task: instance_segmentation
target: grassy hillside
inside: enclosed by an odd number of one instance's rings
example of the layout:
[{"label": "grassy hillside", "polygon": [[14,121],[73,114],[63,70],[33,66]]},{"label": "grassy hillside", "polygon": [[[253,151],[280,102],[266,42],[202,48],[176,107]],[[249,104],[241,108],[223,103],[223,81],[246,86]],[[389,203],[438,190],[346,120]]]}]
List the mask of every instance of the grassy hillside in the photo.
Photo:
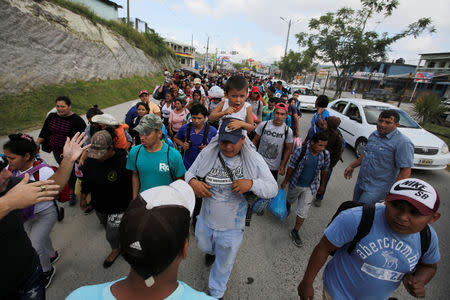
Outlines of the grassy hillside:
[{"label": "grassy hillside", "polygon": [[86,82],[79,82],[62,85],[52,85],[18,95],[6,96],[0,98],[0,135],[5,135],[22,130],[41,127],[45,119],[47,112],[54,107],[56,97],[63,95],[68,96],[72,101],[72,110],[79,114],[85,114],[87,110],[95,104],[102,108],[118,104],[138,98],[138,91],[142,89],[146,89],[152,92],[155,86],[162,83],[164,79],[164,75],[155,75],[147,77],[134,77],[115,80],[94,81]]},{"label": "grassy hillside", "polygon": [[124,23],[103,19],[97,15],[84,5],[64,0],[48,0],[48,1],[58,5],[80,15],[85,17],[93,23],[96,24],[101,24],[113,31],[121,35],[132,45],[142,50],[150,56],[155,57],[159,57],[169,55],[174,55],[173,51],[164,41],[151,27],[147,32],[143,33],[136,31],[131,24],[128,25]]}]

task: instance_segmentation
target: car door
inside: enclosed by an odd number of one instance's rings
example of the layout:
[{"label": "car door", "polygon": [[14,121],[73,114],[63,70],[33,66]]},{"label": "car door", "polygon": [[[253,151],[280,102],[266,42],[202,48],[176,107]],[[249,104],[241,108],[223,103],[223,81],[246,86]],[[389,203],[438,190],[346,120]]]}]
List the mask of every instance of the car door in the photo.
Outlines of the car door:
[{"label": "car door", "polygon": [[361,136],[362,124],[362,113],[358,106],[354,103],[350,102],[347,106],[344,112],[344,115],[341,120],[340,128],[342,133],[346,133],[347,134],[343,137],[347,140],[345,141],[352,146],[355,146],[356,140]]},{"label": "car door", "polygon": [[349,118],[345,116],[346,107],[348,106],[348,101],[344,100],[342,100],[334,103],[330,108],[330,115],[339,117],[341,119],[341,123],[339,127],[341,133],[346,141],[350,138],[349,134],[346,130],[342,129],[348,127],[348,125],[344,125],[349,122]]}]

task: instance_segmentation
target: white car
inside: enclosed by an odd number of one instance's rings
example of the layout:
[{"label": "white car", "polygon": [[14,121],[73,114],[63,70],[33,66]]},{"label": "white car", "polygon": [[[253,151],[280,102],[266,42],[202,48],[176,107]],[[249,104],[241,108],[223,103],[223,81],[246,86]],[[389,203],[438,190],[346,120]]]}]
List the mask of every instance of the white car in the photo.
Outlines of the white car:
[{"label": "white car", "polygon": [[308,87],[316,92],[319,92],[320,90],[320,84],[316,82],[312,83],[313,82],[307,84]]},{"label": "white car", "polygon": [[[315,102],[317,98],[308,86],[304,85],[291,85],[291,93],[298,91],[300,94],[298,98],[300,102],[301,108],[301,110],[315,111],[316,110],[315,106]],[[291,95],[289,98],[293,97]]]},{"label": "white car", "polygon": [[400,132],[409,138],[414,145],[414,169],[426,169],[430,170],[439,169],[444,169],[450,162],[450,155],[448,147],[444,141],[424,129],[402,110],[396,107],[386,103],[371,100],[346,98],[342,98],[329,103],[327,110],[329,111],[330,115],[339,117],[341,121],[339,128],[347,144],[353,147],[358,158],[363,153],[369,136],[376,128],[377,119],[382,110],[391,109],[397,110],[400,116],[399,127]]}]

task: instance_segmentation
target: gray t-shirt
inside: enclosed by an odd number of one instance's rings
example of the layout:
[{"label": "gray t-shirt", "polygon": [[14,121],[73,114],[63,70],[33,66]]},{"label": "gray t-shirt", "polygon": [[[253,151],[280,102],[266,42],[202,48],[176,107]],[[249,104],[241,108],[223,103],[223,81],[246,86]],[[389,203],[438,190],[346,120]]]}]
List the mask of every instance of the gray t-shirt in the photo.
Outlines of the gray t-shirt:
[{"label": "gray t-shirt", "polygon": [[[258,151],[262,156],[268,165],[270,170],[274,171],[279,170],[281,162],[283,147],[284,143],[288,144],[293,143],[293,133],[291,129],[284,123],[279,126],[275,126],[272,119],[268,121],[265,121],[259,124],[255,131],[261,137],[260,139]],[[286,128],[288,129],[288,133],[285,139]],[[267,123],[264,129],[264,134],[263,131],[263,126]]]},{"label": "gray t-shirt", "polygon": [[259,120],[262,121],[262,112],[264,105],[260,100],[255,101],[249,100],[248,99],[248,103],[252,106],[252,111]]},{"label": "gray t-shirt", "polygon": [[[218,230],[243,229],[245,224],[245,218],[247,210],[247,203],[243,195],[238,196],[237,194],[232,192],[232,182],[222,165],[217,157],[213,167],[207,174],[204,181],[211,186],[210,192],[214,195],[212,197],[203,199],[200,215],[207,226],[213,229]],[[226,166],[232,171],[234,180],[243,179],[243,173],[241,155],[239,154],[231,158],[223,156]]]}]

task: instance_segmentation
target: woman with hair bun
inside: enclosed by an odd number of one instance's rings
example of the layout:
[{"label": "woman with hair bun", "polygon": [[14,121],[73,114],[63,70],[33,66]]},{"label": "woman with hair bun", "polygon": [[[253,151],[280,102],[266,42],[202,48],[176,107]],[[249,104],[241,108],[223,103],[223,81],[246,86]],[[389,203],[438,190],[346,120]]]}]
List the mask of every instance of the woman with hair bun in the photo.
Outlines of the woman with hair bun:
[{"label": "woman with hair bun", "polygon": [[[59,259],[59,253],[54,250],[50,236],[52,230],[58,216],[57,207],[54,201],[44,201],[22,210],[22,217],[24,221],[24,227],[27,232],[32,244],[39,256],[40,263],[44,272],[45,288],[49,286],[55,273],[55,268],[51,265]],[[37,151],[36,145],[32,137],[26,134],[18,133],[9,135],[9,141],[3,145],[4,155],[9,163],[8,168],[14,177],[23,177],[27,172],[30,176],[30,179],[35,181],[46,180],[51,177],[54,173],[52,168],[36,157]]]},{"label": "woman with hair bun", "polygon": [[[62,154],[64,145],[67,137],[71,138],[78,132],[85,132],[86,124],[82,118],[71,110],[71,100],[66,96],[58,96],[55,101],[57,113],[49,113],[46,119],[36,142],[39,147],[42,143],[42,150],[46,152],[53,152],[53,156],[59,165],[62,160]],[[74,190],[76,178],[73,171],[69,180],[70,192],[70,200],[69,204],[73,207],[76,203],[76,197],[74,193]]]}]

